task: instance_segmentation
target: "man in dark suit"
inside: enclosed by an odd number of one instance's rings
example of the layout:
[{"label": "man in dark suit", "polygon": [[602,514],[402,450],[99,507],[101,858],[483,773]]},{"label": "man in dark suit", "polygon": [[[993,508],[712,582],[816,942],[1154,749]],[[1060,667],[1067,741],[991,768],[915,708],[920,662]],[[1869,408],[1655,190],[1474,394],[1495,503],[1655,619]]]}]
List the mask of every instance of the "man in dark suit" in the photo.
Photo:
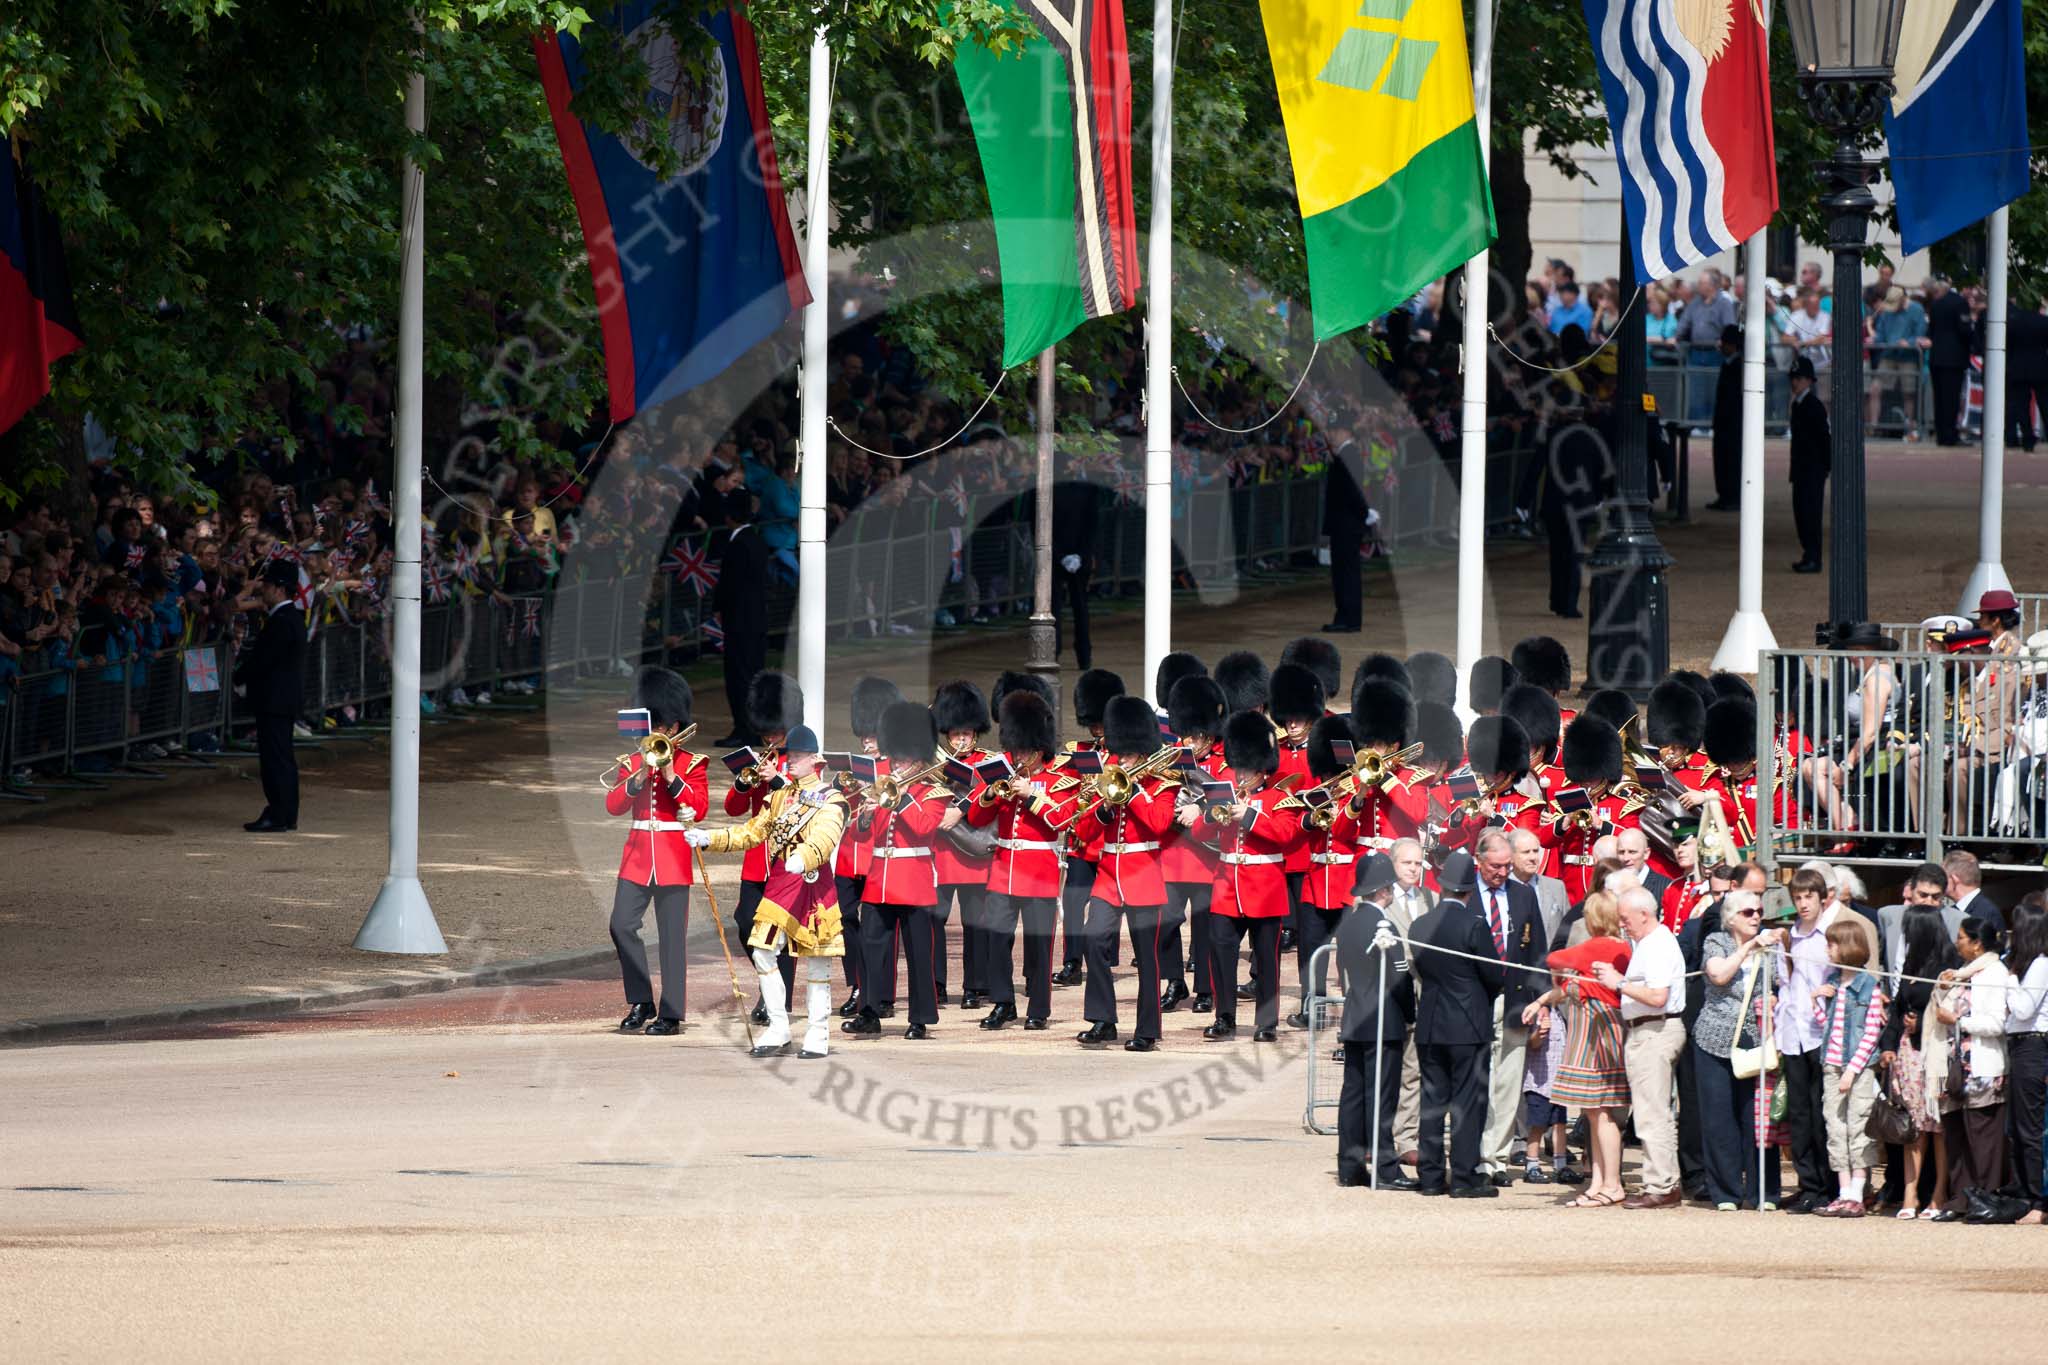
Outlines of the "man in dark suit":
[{"label": "man in dark suit", "polygon": [[1712,424],[1712,462],[1716,495],[1707,510],[1738,511],[1740,506],[1743,401],[1743,335],[1740,326],[1724,326],[1720,343],[1721,366],[1716,383]]},{"label": "man in dark suit", "polygon": [[246,658],[238,666],[239,685],[255,718],[260,773],[266,804],[260,816],[243,827],[250,832],[284,832],[296,829],[299,806],[298,777],[293,731],[302,704],[304,664],[307,644],[305,617],[295,600],[299,582],[298,565],[283,559],[271,561],[263,573],[258,595],[266,611],[261,629]]},{"label": "man in dark suit", "polygon": [[1533,890],[1513,878],[1512,840],[1503,829],[1490,829],[1481,834],[1474,847],[1477,880],[1475,909],[1486,926],[1489,946],[1504,964],[1503,986],[1490,1021],[1494,1025],[1489,1064],[1489,1085],[1480,1163],[1496,1187],[1513,1184],[1512,1144],[1522,1103],[1522,1090],[1531,1030],[1521,1016],[1551,985],[1545,966],[1549,946],[1540,905]]},{"label": "man in dark suit", "polygon": [[1093,665],[1089,621],[1089,590],[1096,559],[1095,535],[1102,502],[1102,491],[1095,485],[1069,479],[1055,484],[1053,494],[1053,607],[1055,618],[1055,657],[1061,649],[1060,609],[1063,602],[1071,613],[1075,666],[1085,671]]},{"label": "man in dark suit", "polygon": [[1323,531],[1329,542],[1334,608],[1331,622],[1322,627],[1322,633],[1358,633],[1362,627],[1362,552],[1370,511],[1358,477],[1362,459],[1357,442],[1348,429],[1338,428],[1331,434],[1336,445],[1323,470]]},{"label": "man in dark suit", "polygon": [[1967,299],[1951,286],[1946,277],[1938,275],[1929,280],[1928,325],[1928,362],[1933,389],[1935,438],[1940,446],[1960,445],[1958,421],[1962,406],[1963,389],[1973,348],[1975,327]]},{"label": "man in dark suit", "polygon": [[1564,619],[1579,619],[1583,558],[1594,518],[1601,502],[1611,460],[1612,413],[1602,405],[1589,404],[1586,420],[1569,424],[1553,438],[1544,470],[1539,508],[1548,544],[1550,573],[1549,606],[1552,613]]},{"label": "man in dark suit", "polygon": [[2006,378],[2008,437],[2030,453],[2036,447],[2035,413],[2037,408],[2043,418],[2048,418],[2048,315],[2037,309],[2014,307],[2009,310],[2007,333],[2007,373]]},{"label": "man in dark suit", "polygon": [[[1462,851],[1449,857],[1438,876],[1444,899],[1417,922],[1412,933],[1414,970],[1420,986],[1416,1030],[1421,1078],[1421,1111],[1417,1171],[1422,1194],[1472,1198],[1493,1198],[1499,1193],[1479,1168],[1487,1102],[1495,1004],[1504,986],[1505,969],[1484,919],[1465,900],[1475,889],[1474,862]],[[1445,1162],[1444,1123],[1447,1113],[1453,1125],[1449,1168]]]},{"label": "man in dark suit", "polygon": [[[1337,929],[1336,954],[1345,985],[1343,1024],[1344,1077],[1339,1102],[1338,1184],[1346,1186],[1371,1185],[1379,1189],[1417,1189],[1420,1183],[1401,1172],[1394,1130],[1406,1036],[1416,1008],[1413,982],[1399,927],[1388,914],[1397,881],[1390,859],[1377,853],[1362,863],[1354,889],[1354,906]],[[1377,943],[1383,925],[1389,933],[1389,947]],[[1373,1165],[1376,1131],[1378,1161]]]},{"label": "man in dark suit", "polygon": [[1817,573],[1821,571],[1822,535],[1826,483],[1831,467],[1831,442],[1829,415],[1816,390],[1816,372],[1809,357],[1797,356],[1790,366],[1790,477],[1793,493],[1793,515],[1802,550],[1801,559],[1792,566],[1795,573]]},{"label": "man in dark suit", "polygon": [[747,704],[750,680],[765,669],[768,631],[767,589],[771,559],[769,548],[752,522],[754,497],[745,487],[734,487],[724,498],[726,525],[718,578],[713,597],[724,630],[723,681],[733,719],[733,732],[712,742],[723,749],[751,745],[759,738],[752,729]]}]

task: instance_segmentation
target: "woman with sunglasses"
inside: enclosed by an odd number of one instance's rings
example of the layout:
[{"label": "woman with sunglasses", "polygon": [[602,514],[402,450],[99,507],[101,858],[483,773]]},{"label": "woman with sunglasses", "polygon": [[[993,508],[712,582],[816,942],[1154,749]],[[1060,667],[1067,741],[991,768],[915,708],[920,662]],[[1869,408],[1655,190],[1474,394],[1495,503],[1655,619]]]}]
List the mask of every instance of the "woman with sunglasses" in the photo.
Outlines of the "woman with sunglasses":
[{"label": "woman with sunglasses", "polygon": [[1701,1108],[1703,1152],[1708,1196],[1720,1212],[1744,1207],[1774,1209],[1780,1196],[1779,1162],[1774,1151],[1766,1161],[1761,1196],[1755,1128],[1757,1077],[1739,1078],[1734,1073],[1732,1055],[1736,1048],[1760,1047],[1766,990],[1758,974],[1768,966],[1766,951],[1784,937],[1781,930],[1761,931],[1761,898],[1756,892],[1732,891],[1722,900],[1721,929],[1707,937],[1701,947],[1706,988],[1702,1008],[1693,1029],[1696,1086]]}]

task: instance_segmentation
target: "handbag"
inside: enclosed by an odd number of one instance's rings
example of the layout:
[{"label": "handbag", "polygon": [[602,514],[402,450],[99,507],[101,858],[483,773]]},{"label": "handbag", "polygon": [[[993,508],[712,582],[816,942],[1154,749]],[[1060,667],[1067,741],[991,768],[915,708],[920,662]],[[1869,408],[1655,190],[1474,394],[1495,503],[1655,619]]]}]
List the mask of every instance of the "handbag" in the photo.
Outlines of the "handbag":
[{"label": "handbag", "polygon": [[994,824],[975,826],[964,820],[942,833],[957,852],[970,859],[980,859],[992,856],[997,835]]},{"label": "handbag", "polygon": [[1738,1079],[1754,1079],[1769,1071],[1777,1071],[1780,1060],[1773,1032],[1758,1024],[1759,1045],[1754,1047],[1739,1046],[1739,1039],[1750,1018],[1749,1012],[1755,985],[1766,965],[1759,961],[1755,970],[1749,974],[1738,1015],[1737,1044],[1731,1050],[1730,1060],[1732,1075]]},{"label": "handbag", "polygon": [[1866,1135],[1881,1143],[1902,1146],[1911,1143],[1917,1135],[1911,1115],[1894,1099],[1889,1068],[1882,1068],[1878,1088],[1865,1129]]}]

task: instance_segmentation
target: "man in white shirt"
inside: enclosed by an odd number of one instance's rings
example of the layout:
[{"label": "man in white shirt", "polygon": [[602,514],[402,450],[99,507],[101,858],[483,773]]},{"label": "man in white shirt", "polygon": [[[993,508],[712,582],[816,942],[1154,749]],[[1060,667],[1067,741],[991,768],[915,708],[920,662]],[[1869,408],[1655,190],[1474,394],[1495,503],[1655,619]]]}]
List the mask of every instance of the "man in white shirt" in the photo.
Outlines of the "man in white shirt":
[{"label": "man in white shirt", "polygon": [[1636,1132],[1644,1152],[1640,1191],[1623,1202],[1627,1209],[1677,1208],[1681,1203],[1677,1119],[1673,1107],[1674,1078],[1679,1055],[1687,1041],[1683,1021],[1686,993],[1684,956],[1676,938],[1662,923],[1658,901],[1639,885],[1621,892],[1619,908],[1623,928],[1634,945],[1626,976],[1605,962],[1595,967],[1599,982],[1619,992],[1625,1031],[1624,1061],[1630,1087]]},{"label": "man in white shirt", "polygon": [[1517,826],[1510,831],[1514,879],[1532,890],[1536,895],[1544,927],[1545,943],[1553,941],[1570,908],[1568,895],[1562,881],[1542,874],[1547,854],[1539,838],[1533,831]]},{"label": "man in white shirt", "polygon": [[1817,369],[1827,369],[1830,363],[1831,315],[1820,308],[1821,301],[1817,290],[1802,290],[1798,306],[1790,314],[1783,335],[1784,342],[1811,361]]}]

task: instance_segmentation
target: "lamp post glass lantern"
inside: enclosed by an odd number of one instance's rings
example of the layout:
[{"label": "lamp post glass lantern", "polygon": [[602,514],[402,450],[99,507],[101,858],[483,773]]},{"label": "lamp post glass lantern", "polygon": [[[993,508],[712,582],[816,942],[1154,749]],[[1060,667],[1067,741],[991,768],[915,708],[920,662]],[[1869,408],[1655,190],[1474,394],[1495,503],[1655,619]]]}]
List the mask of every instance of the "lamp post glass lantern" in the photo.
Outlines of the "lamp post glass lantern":
[{"label": "lamp post glass lantern", "polygon": [[[1860,146],[1878,124],[1893,89],[1895,61],[1906,0],[1790,0],[1784,7],[1802,91],[1815,119],[1837,139],[1833,154],[1815,169],[1828,192],[1822,202],[1828,212],[1829,244],[1834,256],[1834,329],[1837,337],[1860,338],[1863,330],[1862,261],[1876,204],[1869,188],[1882,163],[1865,155]],[[1834,347],[1831,378],[1831,528],[1829,600],[1830,627],[1868,620],[1862,351],[1858,344]]]}]

